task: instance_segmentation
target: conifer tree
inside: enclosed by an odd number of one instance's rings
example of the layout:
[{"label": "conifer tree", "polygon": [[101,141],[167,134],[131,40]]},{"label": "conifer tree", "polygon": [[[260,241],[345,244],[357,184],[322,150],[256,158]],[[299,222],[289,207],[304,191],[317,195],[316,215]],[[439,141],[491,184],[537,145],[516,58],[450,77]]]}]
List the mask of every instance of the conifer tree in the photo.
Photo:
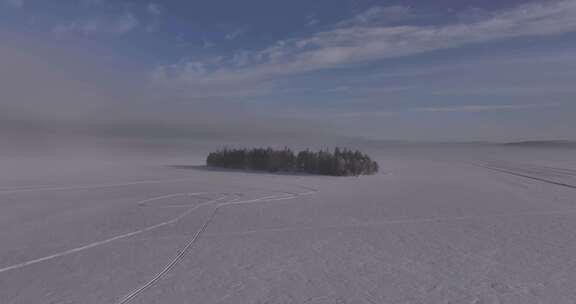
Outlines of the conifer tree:
[{"label": "conifer tree", "polygon": [[359,151],[354,151],[347,149],[335,148],[333,152],[326,150],[322,150],[315,152],[308,150],[301,151],[296,154],[286,146],[281,150],[277,150],[270,148],[236,149],[230,149],[226,147],[224,149],[209,153],[206,159],[207,166],[220,167],[238,169],[263,170],[273,172],[300,172],[325,175],[340,176],[371,174],[378,172],[379,168],[377,162],[372,160],[369,156]]}]

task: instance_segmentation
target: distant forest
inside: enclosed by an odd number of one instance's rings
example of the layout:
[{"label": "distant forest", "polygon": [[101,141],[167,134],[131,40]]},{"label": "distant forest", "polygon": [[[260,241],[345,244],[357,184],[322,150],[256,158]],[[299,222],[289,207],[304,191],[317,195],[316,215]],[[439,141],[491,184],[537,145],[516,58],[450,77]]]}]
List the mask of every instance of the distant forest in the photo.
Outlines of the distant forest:
[{"label": "distant forest", "polygon": [[354,151],[347,149],[334,148],[334,151],[322,150],[315,152],[308,150],[301,151],[297,153],[288,148],[281,149],[263,148],[241,149],[233,149],[225,148],[209,154],[206,161],[208,166],[237,169],[256,170],[260,170],[272,172],[299,172],[324,175],[337,176],[354,176],[375,174],[379,169],[377,162],[372,160],[369,156],[359,151]]}]

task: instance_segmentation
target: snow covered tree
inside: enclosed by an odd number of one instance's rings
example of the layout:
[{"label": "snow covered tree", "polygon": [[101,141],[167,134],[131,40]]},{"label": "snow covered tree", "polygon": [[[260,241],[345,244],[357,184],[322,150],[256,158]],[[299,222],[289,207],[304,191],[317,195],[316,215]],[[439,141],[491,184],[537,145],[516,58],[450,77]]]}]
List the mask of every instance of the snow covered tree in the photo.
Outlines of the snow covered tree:
[{"label": "snow covered tree", "polygon": [[315,152],[308,150],[301,151],[296,154],[289,148],[285,147],[281,150],[270,148],[234,149],[225,148],[211,153],[207,156],[206,162],[208,166],[239,169],[262,170],[272,172],[300,172],[325,175],[338,176],[343,176],[369,174],[375,174],[379,169],[377,162],[373,161],[369,156],[359,151],[354,151],[347,149],[335,148],[333,153],[327,150],[322,150]]}]

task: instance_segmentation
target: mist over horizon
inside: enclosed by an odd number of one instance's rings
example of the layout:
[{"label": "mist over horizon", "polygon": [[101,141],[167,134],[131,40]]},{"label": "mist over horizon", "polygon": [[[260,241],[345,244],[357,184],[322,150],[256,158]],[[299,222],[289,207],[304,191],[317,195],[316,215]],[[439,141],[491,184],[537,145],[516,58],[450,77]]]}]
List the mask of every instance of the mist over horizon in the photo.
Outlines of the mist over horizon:
[{"label": "mist over horizon", "polygon": [[[113,1],[70,3],[67,11],[60,5],[49,11],[35,1],[3,1],[1,15],[5,17],[0,36],[4,42],[0,47],[0,135],[4,140],[105,138],[150,141],[159,140],[274,141],[291,140],[336,142],[353,138],[415,142],[510,142],[536,140],[575,140],[574,103],[574,26],[569,22],[575,9],[572,1],[554,1],[541,5],[534,2],[511,2],[505,5],[486,4],[472,16],[468,7],[455,5],[451,14],[443,13],[426,4],[410,7],[373,5],[361,2],[347,10],[339,8],[330,13],[310,13],[298,18],[309,18],[307,27],[283,19],[268,29],[261,26],[268,21],[251,15],[249,7],[239,9],[235,24],[220,26],[217,16],[213,22],[198,18],[198,27],[208,31],[184,33],[176,24],[187,19],[176,11],[184,5],[176,2],[145,4]],[[400,31],[406,27],[432,35],[431,28],[441,29],[455,37],[436,36],[436,43]],[[475,38],[459,38],[459,27],[466,27]],[[216,7],[207,5],[204,9],[218,16]],[[524,25],[528,30],[517,31],[512,24]],[[292,35],[284,29],[293,26]],[[244,24],[252,18],[254,25]]]}]

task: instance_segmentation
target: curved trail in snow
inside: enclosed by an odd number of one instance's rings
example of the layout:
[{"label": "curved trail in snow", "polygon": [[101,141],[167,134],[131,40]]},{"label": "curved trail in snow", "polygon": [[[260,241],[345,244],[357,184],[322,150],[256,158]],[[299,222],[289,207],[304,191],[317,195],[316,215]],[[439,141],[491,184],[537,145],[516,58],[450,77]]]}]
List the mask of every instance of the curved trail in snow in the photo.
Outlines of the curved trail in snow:
[{"label": "curved trail in snow", "polygon": [[[302,196],[314,194],[318,191],[309,187],[298,185],[290,185],[302,188],[304,192],[297,193],[287,192],[280,194],[272,195],[246,200],[239,201],[239,194],[220,193],[220,197],[202,202],[192,206],[184,205],[178,205],[173,207],[189,207],[185,211],[168,220],[133,231],[116,235],[106,239],[97,241],[39,258],[0,268],[0,274],[14,270],[16,270],[76,253],[141,234],[166,226],[174,224],[178,222],[199,208],[219,202],[202,226],[177,254],[169,262],[164,268],[144,284],[138,287],[123,297],[118,303],[121,304],[128,303],[148,288],[152,286],[171,270],[175,267],[178,262],[183,259],[186,254],[193,246],[207,229],[210,224],[214,219],[221,208],[240,205],[275,201],[295,199]],[[180,179],[146,180],[109,184],[98,184],[73,186],[39,187],[8,189],[0,190],[0,195],[7,194],[27,193],[32,192],[77,190],[90,189],[99,189],[144,184],[165,183],[190,180],[190,178],[182,178]],[[175,197],[191,197],[210,193],[208,192],[199,192],[191,193],[188,192],[184,193],[175,193],[158,196],[142,200],[136,202],[135,205],[142,206],[152,202]],[[225,202],[220,202],[230,198],[236,196],[231,201]]]},{"label": "curved trail in snow", "polygon": [[223,207],[246,204],[283,200],[288,200],[297,198],[301,196],[315,194],[317,191],[313,189],[307,188],[308,192],[298,193],[289,193],[277,195],[272,195],[249,200],[239,201],[234,200],[230,202],[221,203],[217,205],[202,226],[186,244],[178,253],[175,257],[171,259],[167,265],[159,272],[152,277],[152,278],[123,297],[121,299],[117,304],[125,304],[130,302],[147,289],[151,287],[171,270],[172,270],[179,261],[183,259],[186,254],[193,246],[199,238],[206,230],[215,217],[218,211]]},{"label": "curved trail in snow", "polygon": [[[175,217],[169,220],[131,232],[122,234],[106,239],[87,244],[86,245],[60,252],[47,256],[8,266],[0,269],[0,273],[21,268],[57,258],[89,249],[123,239],[159,228],[165,226],[173,224],[177,222],[201,206],[219,201],[225,198],[226,196],[198,204]],[[183,196],[193,196],[203,194],[203,192],[198,193],[179,193],[164,195],[143,200],[136,203],[137,204],[143,204],[147,202],[155,201],[172,197]]]}]

